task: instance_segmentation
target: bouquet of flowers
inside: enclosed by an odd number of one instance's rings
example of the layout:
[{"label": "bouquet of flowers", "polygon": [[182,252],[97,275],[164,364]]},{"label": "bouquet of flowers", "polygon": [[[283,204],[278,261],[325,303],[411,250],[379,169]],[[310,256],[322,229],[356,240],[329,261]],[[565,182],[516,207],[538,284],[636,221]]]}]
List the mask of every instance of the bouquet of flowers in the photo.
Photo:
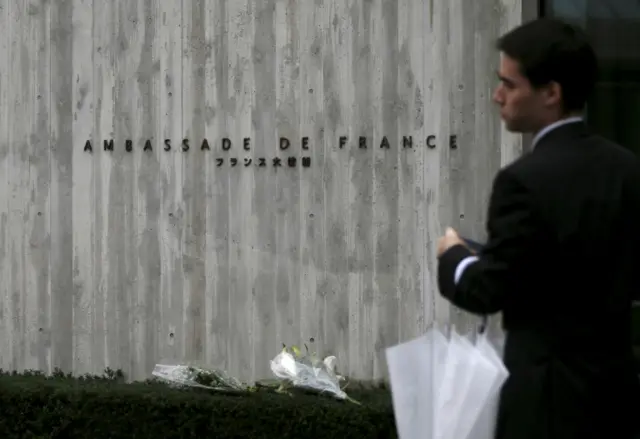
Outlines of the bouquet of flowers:
[{"label": "bouquet of flowers", "polygon": [[297,346],[293,346],[289,349],[284,344],[282,350],[271,362],[271,370],[281,384],[279,391],[285,391],[289,387],[295,387],[323,393],[327,392],[339,399],[348,400],[358,403],[346,395],[340,383],[345,380],[343,376],[337,374],[335,370],[336,356],[328,356],[322,360],[314,353],[310,353],[306,344],[304,355]]},{"label": "bouquet of flowers", "polygon": [[239,392],[248,391],[249,387],[233,377],[229,376],[226,372],[219,370],[190,365],[178,365],[156,364],[152,372],[153,376],[176,386],[185,387],[194,387],[227,392]]}]

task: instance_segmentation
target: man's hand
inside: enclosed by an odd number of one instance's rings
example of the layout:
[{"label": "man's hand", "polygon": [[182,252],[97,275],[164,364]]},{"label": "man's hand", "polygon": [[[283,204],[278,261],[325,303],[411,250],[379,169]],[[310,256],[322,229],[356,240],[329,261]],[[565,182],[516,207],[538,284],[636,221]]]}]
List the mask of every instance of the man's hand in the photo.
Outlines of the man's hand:
[{"label": "man's hand", "polygon": [[446,234],[438,239],[437,252],[437,256],[439,257],[446,251],[450,248],[456,245],[460,244],[465,245],[464,241],[462,240],[454,229],[449,226],[444,233]]}]

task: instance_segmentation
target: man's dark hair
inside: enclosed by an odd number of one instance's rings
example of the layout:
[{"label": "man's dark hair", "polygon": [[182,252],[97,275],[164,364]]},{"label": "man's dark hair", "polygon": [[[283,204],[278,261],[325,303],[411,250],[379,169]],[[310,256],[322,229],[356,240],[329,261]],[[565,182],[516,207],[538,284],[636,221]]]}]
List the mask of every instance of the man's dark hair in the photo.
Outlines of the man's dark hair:
[{"label": "man's dark hair", "polygon": [[579,111],[584,109],[587,99],[593,88],[596,80],[598,67],[595,53],[585,33],[578,27],[557,19],[542,18],[528,22],[514,29],[501,37],[497,43],[497,49],[516,61],[520,64],[521,73],[528,79],[535,89],[555,81],[561,86],[563,97],[563,108],[565,112]]}]

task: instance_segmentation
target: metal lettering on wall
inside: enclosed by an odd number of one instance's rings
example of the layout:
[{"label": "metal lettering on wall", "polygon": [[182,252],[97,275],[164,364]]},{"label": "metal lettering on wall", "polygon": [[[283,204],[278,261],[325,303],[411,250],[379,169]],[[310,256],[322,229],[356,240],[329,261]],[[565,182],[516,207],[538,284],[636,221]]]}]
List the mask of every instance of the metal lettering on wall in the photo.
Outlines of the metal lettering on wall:
[{"label": "metal lettering on wall", "polygon": [[[247,157],[239,158],[232,155],[236,149],[231,139],[223,138],[220,143],[218,151],[224,155],[216,155],[215,162],[217,167],[227,166],[232,167],[287,167],[294,168],[299,165],[306,168],[311,166],[310,145],[310,137],[301,137],[299,144],[299,150],[303,152],[301,157],[291,155],[284,157]],[[413,136],[403,136],[396,145],[392,145],[387,136],[383,136],[379,143],[374,144],[372,139],[360,135],[355,139],[350,139],[346,136],[340,136],[337,140],[337,147],[342,150],[352,147],[361,150],[366,150],[373,146],[385,150],[391,150],[395,146],[403,150],[411,150],[415,147],[423,146],[433,150],[437,145],[435,135],[430,135],[420,142],[414,142]],[[159,147],[164,153],[176,150],[185,153],[195,149],[207,153],[213,151],[210,142],[206,138],[194,145],[188,138],[184,138],[175,146],[170,138],[156,145],[151,139],[146,139],[141,145],[141,150],[148,153]],[[131,153],[135,150],[133,140],[127,139],[119,146],[113,139],[103,140],[102,151],[114,152],[120,146],[126,153]],[[279,140],[278,149],[284,154],[295,150],[290,139],[282,136]],[[251,151],[251,138],[245,136],[240,143],[242,152]],[[94,153],[94,144],[90,139],[85,142],[84,151],[88,153]],[[448,145],[452,149],[457,149],[457,139],[456,135],[450,135]]]}]

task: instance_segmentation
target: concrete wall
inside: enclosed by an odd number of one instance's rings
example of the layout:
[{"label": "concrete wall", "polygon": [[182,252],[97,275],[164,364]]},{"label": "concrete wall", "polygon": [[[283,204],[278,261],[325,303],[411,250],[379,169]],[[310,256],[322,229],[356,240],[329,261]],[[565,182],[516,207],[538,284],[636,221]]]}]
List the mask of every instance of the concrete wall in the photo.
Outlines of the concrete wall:
[{"label": "concrete wall", "polygon": [[[470,322],[440,301],[435,282],[435,241],[448,223],[482,239],[486,199],[494,171],[520,153],[520,137],[504,133],[490,99],[498,58],[492,46],[497,35],[521,22],[520,0],[110,0],[0,0],[0,367],[14,369],[59,367],[76,373],[101,372],[104,367],[121,368],[132,378],[144,378],[160,358],[187,359],[226,369],[244,379],[268,375],[268,362],[282,346],[314,338],[318,351],[337,355],[341,371],[360,378],[385,376],[384,347],[420,334],[431,322]],[[412,148],[402,144],[405,136],[413,138]],[[291,143],[280,149],[281,136]],[[113,152],[103,147],[112,139]],[[368,148],[359,148],[361,135]]]}]

